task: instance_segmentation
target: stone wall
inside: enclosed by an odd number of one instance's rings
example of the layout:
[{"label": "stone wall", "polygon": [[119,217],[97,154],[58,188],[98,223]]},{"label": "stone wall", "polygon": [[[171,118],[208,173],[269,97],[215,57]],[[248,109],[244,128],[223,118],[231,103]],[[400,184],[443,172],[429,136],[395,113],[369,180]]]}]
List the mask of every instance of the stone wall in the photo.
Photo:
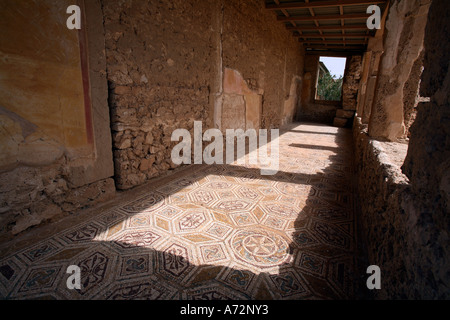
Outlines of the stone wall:
[{"label": "stone wall", "polygon": [[420,95],[419,88],[420,90],[420,79],[423,71],[423,67],[424,51],[422,50],[419,56],[413,64],[409,78],[406,82],[403,89],[404,94],[403,101],[403,114],[405,130],[404,137],[410,138],[410,129],[413,123],[415,122],[417,114],[417,108],[419,103],[423,99]]},{"label": "stone wall", "polygon": [[112,123],[116,183],[118,188],[126,189],[139,185],[176,167],[170,159],[171,151],[175,143],[170,141],[172,132],[179,127],[193,131],[194,121],[202,121],[204,131],[209,128],[229,129],[270,128],[291,121],[296,108],[299,81],[303,72],[303,64],[301,47],[283,26],[278,23],[273,12],[267,11],[262,1],[187,1],[183,0],[155,2],[102,0],[106,33],[106,49]]},{"label": "stone wall", "polygon": [[[135,1],[99,0],[79,1],[83,14],[82,31],[68,30],[66,26],[68,1],[53,0],[21,2],[6,0],[2,7],[0,23],[4,31],[0,36],[1,73],[0,90],[1,153],[0,158],[0,235],[6,238],[46,221],[52,220],[113,197],[116,188],[127,189],[170,171],[176,167],[169,158],[175,143],[170,141],[174,129],[183,128],[193,131],[194,121],[202,121],[204,131],[209,128],[268,128],[292,121],[296,110],[303,71],[302,48],[261,1]],[[227,83],[225,77],[227,70],[236,75],[239,85]],[[228,110],[236,110],[234,117]]]},{"label": "stone wall", "polygon": [[[46,221],[70,214],[79,209],[110,198],[114,195],[113,168],[107,99],[104,52],[101,48],[104,37],[101,21],[101,8],[98,1],[87,1],[85,6],[80,2],[89,26],[81,31],[66,29],[66,9],[72,2],[51,0],[22,2],[5,0],[0,15],[0,24],[3,31],[0,35],[0,119],[1,127],[0,140],[0,238],[6,238]],[[87,52],[86,47],[93,48],[92,52]]]},{"label": "stone wall", "polygon": [[449,244],[450,216],[450,72],[450,24],[448,20],[450,13],[450,2],[443,0],[434,0],[430,8],[424,43],[424,69],[421,82],[420,91],[421,97],[430,97],[430,102],[418,103],[417,117],[412,127],[408,153],[402,169],[411,181],[412,191],[415,202],[409,209],[414,216],[413,232],[411,232],[409,245],[416,248],[418,257],[421,257],[414,270],[418,274],[428,275],[417,280],[419,286],[424,286],[431,282],[430,291],[425,292],[429,297],[450,297],[450,248]]},{"label": "stone wall", "polygon": [[332,101],[316,100],[316,87],[318,80],[318,66],[320,59],[320,55],[306,55],[305,62],[303,84],[301,96],[301,102],[297,116],[297,120],[302,121],[307,121],[333,124],[339,127],[344,127],[352,124],[351,120],[355,113],[357,107],[357,103],[362,66],[362,56],[358,55],[347,57],[345,72],[343,79],[342,96],[340,101]]},{"label": "stone wall", "polygon": [[411,271],[414,267],[413,262],[408,256],[412,254],[407,245],[408,225],[408,217],[403,206],[403,199],[410,200],[410,194],[408,180],[401,172],[399,163],[394,162],[385,143],[370,138],[367,133],[367,127],[362,125],[361,120],[358,116],[353,125],[355,156],[355,167],[357,171],[357,180],[360,209],[360,214],[358,219],[360,239],[368,257],[368,265],[376,265],[380,267],[382,289],[373,291],[376,299],[404,299],[414,297],[414,289],[412,283],[414,276]]},{"label": "stone wall", "polygon": [[448,222],[442,210],[433,213],[427,209],[427,203],[415,193],[414,186],[400,168],[408,148],[406,144],[391,142],[380,142],[369,137],[367,133],[367,127],[361,124],[361,118],[356,118],[353,129],[356,160],[358,190],[360,202],[359,235],[367,255],[369,265],[376,265],[380,267],[382,288],[373,292],[376,299],[449,299],[448,287],[449,283],[448,239],[447,232]]},{"label": "stone wall", "polygon": [[260,94],[262,98],[261,128],[275,128],[280,126],[282,122],[292,122],[292,116],[289,120],[285,118],[293,115],[293,106],[297,101],[297,93],[300,88],[304,65],[303,58],[303,48],[277,19],[274,13],[265,9],[264,1],[255,0],[249,1],[222,1],[223,7],[222,44],[221,42],[223,67],[236,70],[240,73],[250,89]]},{"label": "stone wall", "polygon": [[332,124],[336,115],[336,111],[342,107],[342,101],[330,101],[316,100],[316,86],[318,79],[319,68],[318,67],[320,56],[318,55],[306,55],[305,57],[304,74],[302,84],[301,101],[297,115],[297,121],[303,121],[325,123]]},{"label": "stone wall", "polygon": [[342,93],[342,109],[338,109],[336,112],[336,116],[333,122],[334,126],[343,127],[349,126],[350,127],[352,126],[353,122],[352,122],[356,112],[359,92],[362,68],[362,55],[355,55],[347,58],[345,73],[343,78]]},{"label": "stone wall", "polygon": [[421,0],[403,1],[391,1],[386,21],[383,45],[384,51],[381,60],[370,121],[369,134],[375,138],[393,141],[405,138],[408,130],[405,125],[404,108],[412,109],[408,101],[411,94],[415,97],[420,77],[420,68],[415,67],[416,61],[420,61],[420,56],[423,49],[424,32],[427,21],[427,15],[431,0],[425,1]]},{"label": "stone wall", "polygon": [[352,56],[347,59],[346,69],[344,77],[342,91],[343,89],[342,98],[342,106],[344,110],[356,111],[357,103],[357,99],[360,81],[361,77],[362,63],[362,56]]},{"label": "stone wall", "polygon": [[216,51],[211,39],[217,31],[211,28],[215,6],[212,1],[193,2],[189,1],[156,2],[138,1],[108,1],[103,2],[104,21],[106,37],[107,70],[108,74],[115,166],[115,180],[118,188],[125,189],[138,185],[174,167],[170,159],[170,155],[173,144],[170,140],[173,131],[177,128],[193,129],[194,121],[201,121],[206,125],[210,123],[210,88],[216,73],[215,57]]},{"label": "stone wall", "polygon": [[371,48],[370,44],[374,42],[378,42],[382,39],[374,39],[369,39],[369,50],[365,53],[362,73],[362,77],[360,83],[359,93],[357,103],[357,114],[361,117],[362,123],[367,124],[369,123],[373,105],[376,86],[378,75],[378,71],[380,59],[382,52],[380,51],[375,51]]},{"label": "stone wall", "polygon": [[450,299],[450,254],[449,250],[450,210],[450,120],[449,105],[450,77],[449,62],[450,42],[442,39],[450,39],[448,17],[450,13],[450,6],[447,0],[434,0],[430,8],[424,43],[424,71],[421,84],[420,95],[430,97],[430,102],[419,104],[417,118],[412,127],[409,146],[398,143],[382,142],[370,138],[367,132],[367,125],[363,125],[358,117],[354,127],[354,137],[359,197],[361,201],[360,232],[367,248],[369,263],[380,266],[382,274],[382,289],[374,292],[377,299]]},{"label": "stone wall", "polygon": [[363,56],[361,75],[359,87],[359,92],[357,100],[357,115],[360,117],[363,124],[368,124],[370,120],[375,94],[381,58],[384,51],[383,42],[385,30],[385,26],[388,12],[389,4],[383,15],[381,20],[380,27],[375,33],[374,37],[369,38],[367,49]]}]

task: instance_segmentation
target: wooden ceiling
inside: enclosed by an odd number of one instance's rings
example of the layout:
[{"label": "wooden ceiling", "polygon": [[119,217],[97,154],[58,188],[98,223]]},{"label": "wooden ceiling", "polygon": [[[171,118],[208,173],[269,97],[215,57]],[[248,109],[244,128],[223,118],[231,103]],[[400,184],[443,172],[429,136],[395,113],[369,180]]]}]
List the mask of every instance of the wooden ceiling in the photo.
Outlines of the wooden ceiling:
[{"label": "wooden ceiling", "polygon": [[379,5],[382,14],[387,6],[388,0],[307,0],[300,1],[295,0],[266,0],[266,9],[276,12],[277,20],[284,24],[303,45],[307,53],[311,53],[325,55],[347,55],[364,52],[366,50],[368,41],[370,37],[374,36],[376,30],[368,30],[366,23],[371,14],[366,13],[368,6],[373,5]]}]

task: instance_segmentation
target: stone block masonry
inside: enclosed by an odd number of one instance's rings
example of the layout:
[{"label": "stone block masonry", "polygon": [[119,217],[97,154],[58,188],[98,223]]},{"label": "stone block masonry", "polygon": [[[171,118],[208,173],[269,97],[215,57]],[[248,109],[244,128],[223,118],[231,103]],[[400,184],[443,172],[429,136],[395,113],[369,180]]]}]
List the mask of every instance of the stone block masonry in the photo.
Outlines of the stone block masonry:
[{"label": "stone block masonry", "polygon": [[[205,87],[196,89],[176,88],[171,87],[159,88],[155,90],[147,87],[143,88],[133,89],[134,94],[114,95],[116,108],[112,110],[114,155],[117,187],[123,189],[142,184],[149,179],[156,177],[160,174],[176,167],[170,160],[171,151],[174,144],[171,140],[172,132],[178,128],[185,128],[192,131],[194,120],[206,122],[208,113],[204,111],[208,105],[208,91]],[[135,99],[141,98],[149,91],[148,107],[143,105],[137,108],[133,108]],[[178,101],[173,101],[175,97]]]},{"label": "stone block masonry", "polygon": [[68,179],[63,165],[57,163],[41,168],[20,167],[7,173],[0,175],[0,201],[1,207],[0,212],[2,216],[0,230],[2,235],[15,235],[32,227],[48,221],[55,221],[78,210],[96,205],[113,198],[115,193],[114,181],[112,178],[104,179],[79,187],[72,185]]},{"label": "stone block masonry", "polygon": [[333,125],[337,127],[351,127],[353,123],[352,121],[356,111],[359,92],[359,88],[361,76],[362,68],[362,57],[358,55],[347,57],[347,60],[343,82],[342,89],[342,109],[336,109],[336,116],[333,121]]},{"label": "stone block masonry", "polygon": [[[194,121],[201,121],[204,129],[221,127],[224,104],[237,112],[227,121],[245,128],[273,128],[292,121],[297,101],[297,84],[303,73],[302,49],[299,44],[277,20],[273,12],[267,11],[261,1],[216,0],[194,1],[124,1],[114,0],[80,1],[85,26],[80,32],[67,29],[65,20],[53,12],[65,12],[71,1],[63,0],[57,4],[50,0],[37,1],[26,5],[13,0],[5,0],[4,10],[0,12],[6,31],[0,35],[1,49],[0,123],[5,129],[0,134],[2,150],[0,154],[0,236],[7,238],[47,221],[52,221],[113,197],[116,189],[128,189],[170,172],[176,167],[171,160],[171,149],[176,143],[169,140],[174,129],[184,128],[193,131]],[[238,97],[224,93],[224,69],[235,70],[242,78],[242,85],[252,91]]]},{"label": "stone block masonry", "polygon": [[[450,133],[449,94],[450,90],[449,45],[449,26],[450,5],[447,0],[427,1],[392,1],[386,25],[385,50],[380,67],[381,75],[375,90],[376,96],[371,113],[360,106],[357,113],[364,119],[356,118],[353,128],[360,204],[360,223],[361,237],[367,249],[369,264],[378,265],[382,271],[382,288],[374,293],[376,299],[450,299],[450,267],[449,237],[450,223],[450,147],[448,137]],[[417,104],[417,117],[411,127],[409,144],[397,142],[387,142],[402,137],[411,124],[408,120]],[[427,97],[428,102],[417,103],[417,96]],[[422,62],[423,74],[419,83]],[[368,113],[372,120],[367,124]],[[379,49],[372,47],[374,54]]]},{"label": "stone block masonry", "polygon": [[434,213],[425,211],[424,200],[414,192],[414,186],[402,171],[401,167],[407,153],[408,145],[394,142],[380,142],[369,137],[367,131],[361,123],[360,118],[356,118],[353,129],[355,150],[355,163],[357,172],[358,190],[361,208],[359,223],[361,244],[366,248],[369,264],[378,265],[382,271],[382,288],[374,293],[376,299],[449,299],[449,292],[442,283],[448,283],[448,256],[444,253],[448,248],[448,239],[442,229],[446,224],[446,218],[442,209],[437,209]]},{"label": "stone block masonry", "polygon": [[425,30],[428,20],[427,16],[431,1],[427,0],[401,1],[397,0],[391,2],[386,22],[386,30],[383,42],[384,53],[381,58],[370,120],[369,133],[371,137],[393,141],[405,138],[408,132],[410,114],[414,108],[420,77],[422,54]]},{"label": "stone block masonry", "polygon": [[[303,58],[300,46],[276,20],[275,16],[264,9],[264,3],[257,1],[177,1],[145,2],[103,1],[110,111],[111,115],[116,185],[118,189],[129,189],[178,167],[171,162],[171,149],[178,142],[171,142],[171,134],[176,129],[188,129],[192,135],[194,121],[201,121],[204,130],[211,128],[225,129],[272,128],[293,120],[297,91],[295,86],[303,71]],[[230,74],[236,82],[230,83]]]},{"label": "stone block masonry", "polygon": [[129,189],[176,167],[170,160],[171,149],[175,145],[170,141],[172,132],[178,128],[193,130],[193,121],[202,121],[205,126],[210,125],[210,87],[215,75],[214,65],[215,51],[210,42],[214,32],[211,27],[213,8],[212,2],[175,1],[158,3],[142,1],[129,2],[113,1],[103,1],[104,21],[106,36],[107,69],[110,93],[109,97],[111,113],[116,185],[120,189]]},{"label": "stone block masonry", "polygon": [[4,32],[0,33],[0,74],[0,142],[0,240],[7,239],[37,225],[63,217],[113,197],[115,193],[113,168],[104,47],[103,21],[100,3],[95,1],[81,1],[87,27],[80,32],[67,29],[65,20],[55,12],[64,14],[68,6],[72,4],[69,0],[55,1],[47,0],[28,2],[4,0],[0,14]]},{"label": "stone block masonry", "polygon": [[362,60],[362,56],[353,56],[349,58],[348,57],[347,62],[346,71],[344,77],[343,85],[342,104],[344,110],[356,111],[357,104],[357,100],[360,78],[361,80]]}]

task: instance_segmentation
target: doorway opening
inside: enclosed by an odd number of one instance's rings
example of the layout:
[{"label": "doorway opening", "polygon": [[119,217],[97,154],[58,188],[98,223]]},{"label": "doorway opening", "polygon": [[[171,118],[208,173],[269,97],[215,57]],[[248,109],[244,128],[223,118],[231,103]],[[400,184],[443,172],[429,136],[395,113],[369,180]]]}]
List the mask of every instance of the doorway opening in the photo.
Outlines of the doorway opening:
[{"label": "doorway opening", "polygon": [[342,88],[345,68],[346,66],[346,58],[332,57],[320,57],[318,68],[318,73],[316,85],[316,94],[315,99],[325,101],[341,101],[342,95]]}]

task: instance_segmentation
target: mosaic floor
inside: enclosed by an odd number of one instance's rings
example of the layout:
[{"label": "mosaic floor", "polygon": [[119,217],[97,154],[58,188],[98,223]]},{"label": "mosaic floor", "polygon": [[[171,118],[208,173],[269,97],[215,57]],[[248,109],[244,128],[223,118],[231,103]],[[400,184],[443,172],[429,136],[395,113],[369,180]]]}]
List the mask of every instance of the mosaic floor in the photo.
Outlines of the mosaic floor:
[{"label": "mosaic floor", "polygon": [[[233,165],[198,166],[190,168],[182,175],[174,175],[169,182],[159,186],[149,185],[143,194],[95,213],[91,217],[59,230],[47,239],[28,241],[27,245],[6,255],[2,252],[0,263],[0,297],[8,299],[263,299],[346,299],[355,297],[354,276],[356,243],[351,176],[351,131],[321,125],[297,124],[289,127],[280,136],[280,171],[275,176],[262,176],[257,168]],[[69,290],[65,284],[69,276],[66,272],[69,265],[78,265],[81,269],[81,290]]]}]

